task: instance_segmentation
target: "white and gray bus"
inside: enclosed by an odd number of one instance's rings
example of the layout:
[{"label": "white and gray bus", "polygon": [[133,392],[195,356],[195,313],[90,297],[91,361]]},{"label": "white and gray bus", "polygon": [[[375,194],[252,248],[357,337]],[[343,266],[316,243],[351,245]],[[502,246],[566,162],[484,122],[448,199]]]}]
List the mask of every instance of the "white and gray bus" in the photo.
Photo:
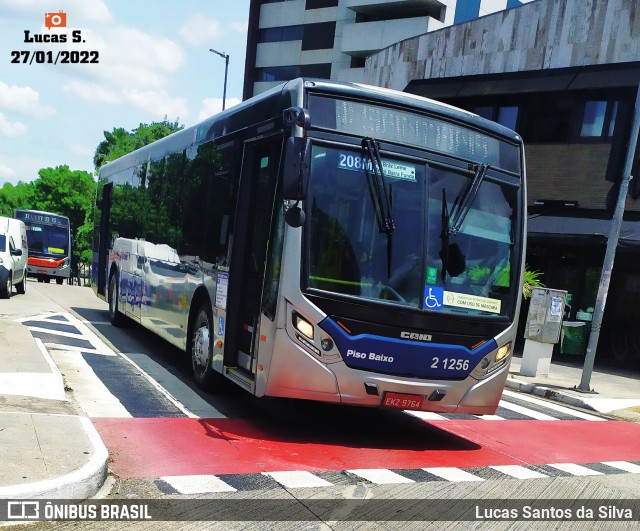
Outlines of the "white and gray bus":
[{"label": "white and gray bus", "polygon": [[95,292],[109,303],[110,318],[115,326],[130,318],[189,353],[196,384],[212,389],[221,378],[229,379],[256,396],[286,397],[365,406],[479,414],[494,414],[504,386],[516,334],[524,264],[526,205],[524,155],[521,137],[510,130],[465,111],[405,93],[356,84],[296,79],[105,165],[100,171],[96,201],[92,273]]}]

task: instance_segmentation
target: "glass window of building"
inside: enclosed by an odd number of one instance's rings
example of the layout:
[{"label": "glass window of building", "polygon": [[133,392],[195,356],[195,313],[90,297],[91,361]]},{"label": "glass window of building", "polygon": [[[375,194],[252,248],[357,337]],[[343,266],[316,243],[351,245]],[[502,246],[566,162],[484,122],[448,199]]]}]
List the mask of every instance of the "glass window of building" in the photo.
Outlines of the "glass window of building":
[{"label": "glass window of building", "polygon": [[607,108],[607,101],[587,101],[585,105],[585,109],[582,123],[580,136],[585,137],[601,137],[603,133],[605,119]]}]

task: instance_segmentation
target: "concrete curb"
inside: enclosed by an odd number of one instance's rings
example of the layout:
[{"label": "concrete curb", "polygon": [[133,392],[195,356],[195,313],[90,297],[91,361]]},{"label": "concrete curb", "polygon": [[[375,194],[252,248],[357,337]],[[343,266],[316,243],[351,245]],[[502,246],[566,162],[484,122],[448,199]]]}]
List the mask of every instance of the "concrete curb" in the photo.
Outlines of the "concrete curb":
[{"label": "concrete curb", "polygon": [[538,396],[566,404],[571,406],[598,412],[594,407],[579,397],[574,395],[539,385],[511,378],[507,378],[506,387],[510,389]]},{"label": "concrete curb", "polygon": [[86,499],[92,497],[100,490],[106,479],[108,471],[108,451],[90,420],[86,417],[77,416],[93,448],[93,451],[87,461],[74,471],[57,478],[19,485],[0,487],[0,498],[11,499],[47,498],[52,499]]}]

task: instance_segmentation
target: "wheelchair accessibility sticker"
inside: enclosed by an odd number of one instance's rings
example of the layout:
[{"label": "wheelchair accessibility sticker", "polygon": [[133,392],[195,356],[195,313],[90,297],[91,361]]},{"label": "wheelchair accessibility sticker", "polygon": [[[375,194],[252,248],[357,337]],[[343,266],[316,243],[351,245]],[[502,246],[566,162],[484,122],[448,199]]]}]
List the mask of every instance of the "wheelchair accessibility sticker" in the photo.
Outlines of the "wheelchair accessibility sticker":
[{"label": "wheelchair accessibility sticker", "polygon": [[444,288],[436,286],[432,286],[426,285],[424,291],[424,308],[432,310],[441,310],[443,305],[444,292]]}]

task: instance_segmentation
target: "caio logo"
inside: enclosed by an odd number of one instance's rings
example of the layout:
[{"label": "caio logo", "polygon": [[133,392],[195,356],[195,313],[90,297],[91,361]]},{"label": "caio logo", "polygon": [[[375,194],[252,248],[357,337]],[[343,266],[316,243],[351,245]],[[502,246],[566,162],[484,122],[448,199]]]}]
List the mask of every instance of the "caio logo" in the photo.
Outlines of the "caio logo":
[{"label": "caio logo", "polygon": [[58,12],[51,12],[45,13],[45,27],[49,29],[54,28],[63,28],[67,26],[67,13],[61,10]]}]

